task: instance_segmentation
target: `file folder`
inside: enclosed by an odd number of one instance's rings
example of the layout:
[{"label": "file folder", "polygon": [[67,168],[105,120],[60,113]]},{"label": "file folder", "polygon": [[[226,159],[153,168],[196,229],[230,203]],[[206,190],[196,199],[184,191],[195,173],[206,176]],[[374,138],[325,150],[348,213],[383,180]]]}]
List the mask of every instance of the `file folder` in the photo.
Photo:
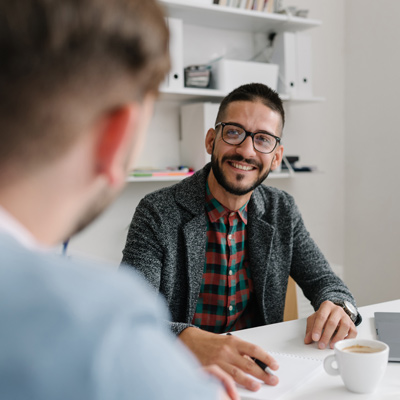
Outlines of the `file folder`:
[{"label": "file folder", "polygon": [[302,32],[297,32],[296,35],[297,74],[296,85],[297,88],[296,93],[298,97],[312,97],[312,47],[311,38],[309,34]]},{"label": "file folder", "polygon": [[183,23],[181,19],[173,18],[165,18],[170,32],[169,49],[170,56],[171,62],[171,69],[169,73],[161,86],[165,88],[178,90],[184,88],[184,79],[183,56]]},{"label": "file folder", "polygon": [[278,93],[285,94],[292,96],[296,96],[297,92],[297,75],[296,38],[296,33],[290,32],[283,32],[277,34],[274,40],[274,47],[271,62],[279,65],[279,70]]}]

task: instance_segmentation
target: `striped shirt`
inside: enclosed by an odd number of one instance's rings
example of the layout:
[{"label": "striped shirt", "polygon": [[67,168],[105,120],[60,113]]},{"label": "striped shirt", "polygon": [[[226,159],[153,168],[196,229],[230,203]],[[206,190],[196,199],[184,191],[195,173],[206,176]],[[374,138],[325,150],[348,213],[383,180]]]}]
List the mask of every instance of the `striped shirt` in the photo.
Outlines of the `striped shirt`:
[{"label": "striped shirt", "polygon": [[196,310],[192,323],[205,330],[216,333],[220,333],[242,329],[254,326],[254,309],[251,303],[254,299],[253,292],[253,284],[250,273],[247,246],[247,203],[237,211],[231,211],[218,202],[211,193],[207,183],[206,188],[206,203],[205,208],[207,216],[207,243],[205,263],[199,298],[196,305]]}]

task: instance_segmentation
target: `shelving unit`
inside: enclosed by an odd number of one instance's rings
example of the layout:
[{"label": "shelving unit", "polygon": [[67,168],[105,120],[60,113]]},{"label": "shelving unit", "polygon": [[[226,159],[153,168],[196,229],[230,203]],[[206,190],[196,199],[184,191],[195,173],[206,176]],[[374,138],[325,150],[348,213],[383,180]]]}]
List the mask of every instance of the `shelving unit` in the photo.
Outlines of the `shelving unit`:
[{"label": "shelving unit", "polygon": [[241,31],[256,32],[266,32],[299,31],[312,28],[321,25],[321,21],[298,17],[290,16],[283,14],[267,13],[216,5],[201,5],[194,3],[182,3],[181,1],[167,0],[159,0],[170,17],[182,19],[189,24],[213,28],[230,30],[237,26]]},{"label": "shelving unit", "polygon": [[[197,100],[195,101],[220,101],[228,94],[220,90],[212,89],[188,88],[185,87],[179,90],[173,90],[166,88],[162,88],[160,91],[160,99],[164,101],[168,101],[168,100],[181,102]],[[320,102],[325,101],[325,98],[320,96],[304,97],[295,97],[285,94],[280,94],[280,96],[283,101],[300,102]]]},{"label": "shelving unit", "polygon": [[[241,9],[211,4],[207,5],[185,2],[181,0],[159,0],[169,17],[181,19],[186,24],[222,30],[230,30],[235,29],[245,32],[259,33],[282,32],[287,31],[292,32],[301,31],[319,26],[323,23],[319,20],[297,17],[284,14],[268,13],[251,10]],[[160,89],[161,100],[165,100],[178,101],[182,102],[195,100],[200,101],[220,101],[227,93],[220,90],[212,89],[187,88],[185,87],[178,90],[166,88]],[[285,94],[280,94],[283,101],[302,102],[320,102],[326,100],[321,96],[302,97],[295,97]]]},{"label": "shelving unit", "polygon": [[126,180],[126,181],[131,183],[148,182],[177,182],[182,180],[188,177],[189,176],[174,176],[154,177],[137,177],[129,176]]},{"label": "shelving unit", "polygon": [[[255,39],[261,36],[265,41],[270,32],[294,32],[312,29],[321,25],[321,21],[312,19],[291,16],[284,14],[267,13],[228,7],[211,4],[207,5],[197,3],[193,0],[158,0],[165,10],[167,16],[173,18],[182,20],[183,38],[182,50],[183,62],[183,67],[229,56],[233,53],[243,60],[251,59],[251,54],[258,54]],[[182,152],[182,124],[179,118],[182,105],[194,103],[219,103],[227,94],[224,90],[180,87],[175,85],[161,87],[157,110],[151,126],[149,143],[159,142],[159,147],[155,148],[149,145],[148,153],[144,153],[142,165],[161,169],[168,165],[189,165],[195,168],[200,168],[199,163],[194,162],[198,152],[204,152],[204,141],[203,136],[214,123],[210,120],[195,131],[199,138],[194,142],[189,144],[190,150]],[[186,177],[177,176],[162,177],[130,177],[126,180],[131,183],[146,182],[178,182]],[[323,97],[312,95],[305,97],[280,94],[283,101],[293,103],[300,103],[304,104],[325,101]],[[295,177],[297,173],[290,169],[283,172],[272,172],[267,179],[289,179]],[[196,124],[197,119],[193,119],[191,123]]]},{"label": "shelving unit", "polygon": [[[178,182],[188,177],[189,176],[178,176],[156,177],[135,177],[131,176],[126,179],[126,182],[131,183],[136,183],[167,182]],[[271,172],[268,177],[268,179],[283,179],[290,178],[296,173],[293,171],[286,172]]]}]

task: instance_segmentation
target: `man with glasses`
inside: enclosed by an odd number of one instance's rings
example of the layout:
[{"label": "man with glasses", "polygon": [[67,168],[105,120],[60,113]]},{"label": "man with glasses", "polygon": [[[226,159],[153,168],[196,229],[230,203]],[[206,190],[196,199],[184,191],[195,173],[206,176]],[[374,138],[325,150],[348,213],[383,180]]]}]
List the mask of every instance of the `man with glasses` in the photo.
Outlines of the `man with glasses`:
[{"label": "man with glasses", "polygon": [[218,334],[282,321],[288,278],[292,276],[310,300],[316,312],[308,318],[305,343],[318,342],[319,348],[323,349],[341,339],[355,337],[357,333],[355,325],[361,321],[351,294],[345,285],[331,270],[328,263],[308,233],[292,197],[283,191],[262,185],[269,173],[280,165],[283,152],[281,140],[285,117],[282,103],[276,92],[261,84],[248,84],[233,90],[221,103],[214,128],[208,130],[205,142],[207,152],[212,156],[210,163],[191,177],[177,184],[146,196],[137,207],[130,227],[124,252],[123,263],[134,266],[166,299],[172,316],[171,329],[196,355],[205,366],[213,361],[234,377],[236,381],[251,390],[257,390],[260,385],[249,374],[271,385],[279,383],[277,377],[264,372],[250,358],[259,359],[273,369],[279,368],[274,359],[261,349],[236,337]]}]

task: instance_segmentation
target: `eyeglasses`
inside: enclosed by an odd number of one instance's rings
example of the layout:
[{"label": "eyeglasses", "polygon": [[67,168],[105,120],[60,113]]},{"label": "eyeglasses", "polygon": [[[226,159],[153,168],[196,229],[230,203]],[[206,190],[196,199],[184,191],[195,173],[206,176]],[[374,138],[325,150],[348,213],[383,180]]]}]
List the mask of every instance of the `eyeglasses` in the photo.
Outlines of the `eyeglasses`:
[{"label": "eyeglasses", "polygon": [[222,131],[221,135],[224,142],[231,145],[239,145],[243,143],[249,135],[252,139],[254,149],[259,152],[266,154],[273,152],[274,150],[280,142],[281,138],[274,135],[268,132],[264,131],[259,131],[254,133],[247,131],[239,124],[230,122],[226,123],[220,122],[215,125],[215,130],[220,126],[222,127]]}]

